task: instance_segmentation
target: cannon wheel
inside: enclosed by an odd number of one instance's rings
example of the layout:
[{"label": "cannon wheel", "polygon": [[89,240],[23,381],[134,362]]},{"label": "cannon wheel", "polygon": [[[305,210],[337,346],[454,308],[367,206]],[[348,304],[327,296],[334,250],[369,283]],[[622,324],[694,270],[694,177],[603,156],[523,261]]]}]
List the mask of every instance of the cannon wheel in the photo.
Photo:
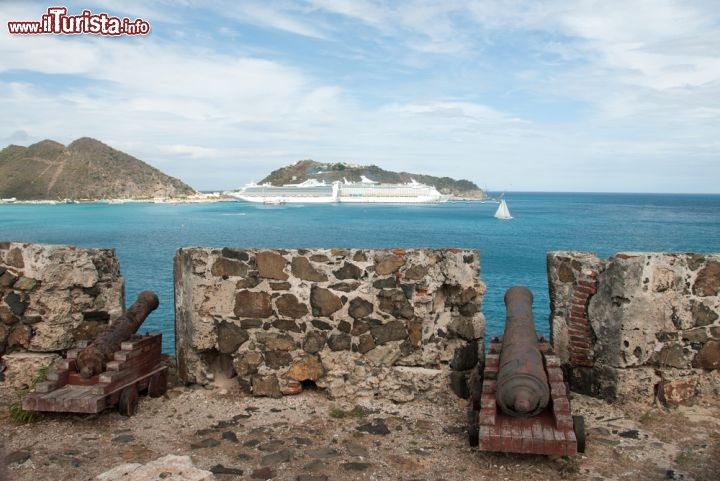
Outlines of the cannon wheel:
[{"label": "cannon wheel", "polygon": [[468,435],[469,443],[471,447],[475,447],[479,446],[479,411],[474,409],[469,409],[467,415],[468,413],[468,427]]},{"label": "cannon wheel", "polygon": [[581,416],[573,416],[573,428],[577,441],[577,453],[584,453],[586,445],[585,435],[584,418]]},{"label": "cannon wheel", "polygon": [[137,385],[134,384],[123,389],[120,396],[118,406],[118,411],[123,415],[129,417],[133,416],[136,413],[138,404],[138,392]]},{"label": "cannon wheel", "polygon": [[164,395],[167,390],[167,373],[165,369],[152,375],[149,380],[148,389],[148,395],[153,398],[156,398]]}]

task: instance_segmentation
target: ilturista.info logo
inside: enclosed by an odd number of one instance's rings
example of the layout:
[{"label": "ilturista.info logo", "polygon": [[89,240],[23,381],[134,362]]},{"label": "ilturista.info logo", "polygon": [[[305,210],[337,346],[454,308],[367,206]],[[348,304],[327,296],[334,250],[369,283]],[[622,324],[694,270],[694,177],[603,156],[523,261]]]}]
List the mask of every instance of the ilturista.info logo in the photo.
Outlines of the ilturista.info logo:
[{"label": "ilturista.info logo", "polygon": [[42,15],[40,21],[7,21],[9,34],[26,35],[36,35],[45,34],[68,35],[87,34],[112,36],[129,35],[147,35],[150,31],[150,24],[139,17],[133,21],[126,17],[121,18],[103,13],[95,14],[86,9],[80,15],[68,15],[67,7],[51,7],[47,9],[47,13]]}]

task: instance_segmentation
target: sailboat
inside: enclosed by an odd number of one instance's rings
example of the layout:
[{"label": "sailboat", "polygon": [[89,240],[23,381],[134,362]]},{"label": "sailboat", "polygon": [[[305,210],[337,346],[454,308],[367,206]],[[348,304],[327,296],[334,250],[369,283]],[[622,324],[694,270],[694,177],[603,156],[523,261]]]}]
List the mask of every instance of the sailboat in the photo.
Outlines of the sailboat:
[{"label": "sailboat", "polygon": [[506,203],[505,199],[501,199],[497,210],[494,215],[495,218],[503,220],[509,220],[513,218],[510,213]]}]

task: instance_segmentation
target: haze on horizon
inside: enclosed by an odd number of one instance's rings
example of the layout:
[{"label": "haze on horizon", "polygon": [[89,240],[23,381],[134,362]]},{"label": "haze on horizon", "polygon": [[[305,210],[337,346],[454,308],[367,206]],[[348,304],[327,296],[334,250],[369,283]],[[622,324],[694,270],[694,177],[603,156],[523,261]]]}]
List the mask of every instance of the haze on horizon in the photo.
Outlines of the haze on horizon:
[{"label": "haze on horizon", "polygon": [[149,35],[111,37],[95,35],[10,35],[7,21],[40,21],[52,2],[3,0],[0,11],[0,147],[52,139],[66,144],[87,135],[136,157],[200,190],[231,189],[262,178],[273,170],[303,159],[378,165],[384,169],[468,179],[492,191],[657,192],[720,193],[720,10],[714,0],[478,1],[279,0],[273,1],[127,0],[64,1],[70,15],[92,12],[144,20],[152,27]]}]

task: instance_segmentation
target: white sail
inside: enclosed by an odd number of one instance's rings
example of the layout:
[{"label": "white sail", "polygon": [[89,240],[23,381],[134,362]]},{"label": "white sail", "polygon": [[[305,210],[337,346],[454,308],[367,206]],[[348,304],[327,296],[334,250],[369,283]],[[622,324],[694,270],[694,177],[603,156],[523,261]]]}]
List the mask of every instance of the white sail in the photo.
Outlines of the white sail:
[{"label": "white sail", "polygon": [[503,199],[502,199],[498,208],[494,216],[495,217],[499,219],[506,220],[512,219],[513,218],[510,213],[505,200]]}]

